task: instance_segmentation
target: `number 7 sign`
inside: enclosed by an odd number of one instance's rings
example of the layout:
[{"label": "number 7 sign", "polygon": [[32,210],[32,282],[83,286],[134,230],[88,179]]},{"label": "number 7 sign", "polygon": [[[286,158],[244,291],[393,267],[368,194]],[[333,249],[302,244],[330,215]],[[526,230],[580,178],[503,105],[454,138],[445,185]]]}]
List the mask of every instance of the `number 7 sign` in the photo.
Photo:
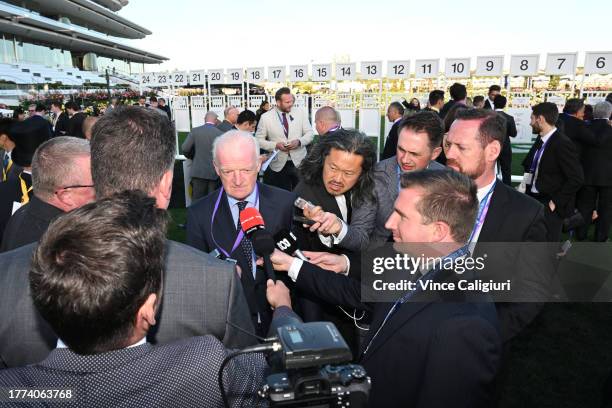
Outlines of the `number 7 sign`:
[{"label": "number 7 sign", "polygon": [[576,71],[577,57],[577,53],[547,53],[546,68],[546,75],[575,75]]}]

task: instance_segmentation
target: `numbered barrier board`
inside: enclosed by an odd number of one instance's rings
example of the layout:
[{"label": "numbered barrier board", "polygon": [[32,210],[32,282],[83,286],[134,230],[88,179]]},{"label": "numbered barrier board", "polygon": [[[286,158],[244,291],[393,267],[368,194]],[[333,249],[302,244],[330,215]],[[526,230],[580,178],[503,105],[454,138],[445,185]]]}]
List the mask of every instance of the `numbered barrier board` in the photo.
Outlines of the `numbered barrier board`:
[{"label": "numbered barrier board", "polygon": [[266,78],[265,77],[265,72],[264,67],[258,67],[254,68],[247,68],[246,81],[252,83],[258,83],[265,82]]},{"label": "numbered barrier board", "polygon": [[437,78],[439,71],[439,59],[424,59],[420,60],[415,60],[415,78]]},{"label": "numbered barrier board", "polygon": [[547,55],[546,66],[545,71],[547,75],[575,75],[577,63],[577,53],[552,53]]},{"label": "numbered barrier board", "polygon": [[475,75],[485,77],[496,77],[503,76],[503,70],[504,56],[481,56],[477,57],[477,61]]},{"label": "numbered barrier board", "polygon": [[289,80],[292,82],[308,81],[309,80],[308,71],[308,65],[292,65],[294,66],[290,66],[289,70],[290,76]]},{"label": "numbered barrier board", "polygon": [[190,114],[189,110],[188,97],[184,96],[173,96],[171,99],[172,115],[175,121],[175,127],[177,131],[186,132],[191,131]]},{"label": "numbered barrier board", "polygon": [[387,66],[387,78],[392,79],[405,79],[409,78],[410,72],[410,61],[406,60],[399,61],[388,61]]},{"label": "numbered barrier board", "polygon": [[372,61],[368,62],[361,62],[361,78],[366,80],[379,79],[382,77],[382,61]]},{"label": "numbered barrier board", "polygon": [[445,65],[445,76],[448,78],[470,78],[470,68],[471,58],[447,58]]},{"label": "numbered barrier board", "polygon": [[317,82],[330,81],[332,74],[332,68],[331,64],[312,64],[312,80]]},{"label": "numbered barrier board", "polygon": [[226,100],[224,95],[215,95],[213,96],[209,96],[209,98],[210,110],[218,114],[218,118],[220,121],[224,120],[224,110],[226,106]]},{"label": "numbered barrier board", "polygon": [[244,82],[244,72],[242,68],[236,68],[227,70],[226,81],[229,84],[240,84]]},{"label": "numbered barrier board", "polygon": [[205,124],[205,116],[207,112],[207,96],[191,96],[191,126],[196,127],[201,126]]},{"label": "numbered barrier board", "polygon": [[336,109],[340,115],[341,119],[342,126],[346,128],[355,128],[356,122],[356,103],[354,94],[346,93],[338,93],[336,96]]},{"label": "numbered barrier board", "polygon": [[208,71],[208,83],[212,85],[215,84],[222,84],[224,83],[225,71],[224,69],[214,69]]},{"label": "numbered barrier board", "polygon": [[273,82],[285,82],[286,74],[286,67],[284,66],[271,66],[273,67],[268,67],[268,81]]},{"label": "numbered barrier board", "polygon": [[352,80],[356,80],[356,63],[336,63],[336,81]]},{"label": "numbered barrier board", "polygon": [[612,51],[610,52],[589,52],[585,53],[585,57],[584,74],[601,74],[603,75],[612,73]]},{"label": "numbered barrier board", "polygon": [[371,137],[374,136],[378,138],[380,137],[381,121],[380,107],[381,101],[380,95],[376,94],[360,94],[359,125],[359,131],[360,131]]},{"label": "numbered barrier board", "polygon": [[537,75],[538,70],[539,58],[539,54],[532,54],[530,55],[515,55],[511,56],[510,69],[510,75],[517,76],[533,76]]},{"label": "numbered barrier board", "polygon": [[189,74],[189,84],[192,85],[205,85],[206,83],[206,70],[198,70],[194,71],[190,71]]}]

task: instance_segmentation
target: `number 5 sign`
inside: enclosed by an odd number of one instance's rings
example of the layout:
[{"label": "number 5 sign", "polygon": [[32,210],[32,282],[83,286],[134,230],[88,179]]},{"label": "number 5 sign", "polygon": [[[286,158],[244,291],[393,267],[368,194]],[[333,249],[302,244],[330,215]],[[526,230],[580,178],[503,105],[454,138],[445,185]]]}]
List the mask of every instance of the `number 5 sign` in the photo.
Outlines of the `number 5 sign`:
[{"label": "number 5 sign", "polygon": [[612,51],[608,52],[586,52],[585,57],[584,74],[608,74],[612,73]]},{"label": "number 5 sign", "polygon": [[547,55],[546,70],[546,75],[575,75],[576,70],[577,58],[577,53],[552,53]]}]

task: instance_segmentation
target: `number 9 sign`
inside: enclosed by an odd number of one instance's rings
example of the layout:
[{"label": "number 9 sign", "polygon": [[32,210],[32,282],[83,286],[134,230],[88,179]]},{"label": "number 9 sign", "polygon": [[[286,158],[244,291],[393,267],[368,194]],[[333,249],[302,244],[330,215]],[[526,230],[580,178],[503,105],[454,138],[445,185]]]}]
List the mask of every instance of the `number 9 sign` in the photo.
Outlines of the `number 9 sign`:
[{"label": "number 9 sign", "polygon": [[482,56],[477,58],[476,70],[475,75],[485,77],[489,76],[498,77],[503,75],[503,70],[504,56]]}]

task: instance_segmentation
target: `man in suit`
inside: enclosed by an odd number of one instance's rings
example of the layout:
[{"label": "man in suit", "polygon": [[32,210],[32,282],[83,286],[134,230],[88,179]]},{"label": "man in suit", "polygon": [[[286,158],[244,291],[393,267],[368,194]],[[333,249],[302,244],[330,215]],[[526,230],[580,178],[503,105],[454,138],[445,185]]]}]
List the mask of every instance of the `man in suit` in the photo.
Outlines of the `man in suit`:
[{"label": "man in suit", "polygon": [[293,204],[295,200],[295,194],[257,182],[257,178],[261,165],[259,159],[259,147],[255,138],[249,133],[235,130],[227,132],[216,138],[213,147],[213,164],[222,184],[221,188],[190,206],[187,212],[187,243],[193,247],[208,253],[217,250],[223,257],[234,259],[239,267],[240,277],[249,308],[251,319],[258,335],[264,335],[268,330],[272,316],[265,296],[266,286],[266,272],[256,265],[256,258],[252,243],[242,232],[239,220],[240,212],[249,207],[258,209],[262,216],[266,226],[266,230],[273,234],[283,229],[290,230],[293,222]]},{"label": "man in suit", "polygon": [[277,150],[278,154],[271,162],[268,169],[264,175],[264,183],[291,191],[299,182],[297,170],[307,153],[306,147],[310,144],[313,138],[313,132],[306,112],[302,109],[292,109],[295,100],[289,88],[284,87],[277,90],[275,95],[276,107],[263,114],[257,126],[256,136],[262,149],[271,152]]},{"label": "man in suit", "polygon": [[452,99],[445,104],[440,111],[440,115],[443,119],[451,108],[456,104],[461,104],[466,105],[467,90],[464,84],[459,83],[455,83],[449,87],[449,92]]},{"label": "man in suit", "polygon": [[314,121],[316,130],[318,135],[326,135],[332,133],[341,129],[341,118],[339,113],[333,107],[329,106],[325,106],[317,110]]},{"label": "man in suit", "polygon": [[[68,130],[69,117],[67,113],[62,110],[62,101],[52,101],[50,109],[52,113],[52,125],[54,136],[63,136],[67,134]],[[108,110],[107,113],[111,113]]]},{"label": "man in suit", "polygon": [[248,132],[254,135],[255,130],[257,121],[256,118],[256,114],[250,110],[246,109],[238,115],[236,124],[236,128],[243,131]]},{"label": "man in suit", "polygon": [[432,111],[440,116],[440,111],[444,105],[444,91],[440,90],[434,90],[429,93],[428,102],[428,106],[423,110],[428,111]]},{"label": "man in suit", "polygon": [[45,105],[41,104],[35,104],[35,110],[34,114],[27,119],[33,121],[39,122],[42,128],[43,123],[46,127],[47,133],[47,138],[53,137],[53,130],[51,124],[47,118],[46,113],[46,109]]},{"label": "man in suit", "polygon": [[172,115],[170,107],[166,104],[166,100],[163,98],[158,98],[158,109],[160,109],[164,111],[167,115],[169,120],[171,121],[172,119]]},{"label": "man in suit", "polygon": [[389,106],[387,110],[387,118],[393,125],[390,130],[386,139],[383,151],[381,155],[381,160],[384,160],[394,156],[396,152],[397,148],[398,140],[398,133],[399,125],[403,117],[405,111],[403,105],[399,102],[392,102]]},{"label": "man in suit", "polygon": [[434,112],[420,112],[403,120],[399,128],[398,144],[395,156],[377,163],[374,168],[374,195],[376,199],[374,203],[364,203],[354,209],[350,225],[338,219],[334,214],[322,211],[316,208],[311,211],[304,211],[305,216],[317,222],[310,229],[316,229],[323,234],[332,235],[334,244],[353,251],[360,251],[374,248],[383,244],[391,238],[390,233],[385,227],[385,223],[393,211],[393,204],[399,192],[399,180],[402,173],[428,168],[433,169],[441,169],[445,167],[434,161],[442,150],[441,143],[444,131],[440,120]]},{"label": "man in suit", "polygon": [[514,118],[510,115],[504,112],[507,100],[503,95],[497,95],[494,100],[494,110],[506,120],[506,136],[504,139],[501,152],[499,156],[498,161],[502,176],[502,181],[511,187],[512,155],[512,149],[510,139],[510,137],[517,137],[517,131]]},{"label": "man in suit", "polygon": [[16,121],[11,118],[0,118],[0,145],[2,173],[0,179],[0,183],[7,181],[10,176],[15,174],[19,174],[20,170],[14,163],[11,158],[11,153],[15,146],[15,144],[9,137],[11,128]]},{"label": "man in suit", "polygon": [[148,107],[148,109],[150,109],[154,112],[158,114],[163,116],[164,118],[168,118],[168,116],[166,112],[158,107],[158,102],[157,97],[153,96],[152,95],[149,99],[150,103]]},{"label": "man in suit", "polygon": [[[0,386],[17,388],[31,387],[71,389],[70,402],[76,406],[102,407],[113,406],[168,406],[175,404],[185,407],[208,406],[223,407],[223,399],[217,380],[222,361],[230,352],[219,340],[210,335],[185,339],[161,346],[155,346],[147,342],[147,333],[159,323],[158,312],[167,293],[163,287],[165,235],[168,217],[165,211],[156,207],[156,200],[139,191],[126,191],[85,206],[61,217],[50,227],[35,252],[29,279],[32,299],[38,312],[58,336],[57,344],[45,359],[27,367],[0,370]],[[263,382],[267,365],[262,354],[252,354],[234,360],[225,369],[224,391],[234,406],[261,406],[265,403],[256,393]],[[278,306],[276,322],[290,315],[288,290],[272,283],[270,287]]]},{"label": "man in suit", "polygon": [[[227,347],[240,348],[253,343],[253,338],[230,326],[230,322],[248,331],[253,331],[248,307],[239,278],[233,266],[185,245],[167,240],[163,289],[164,293],[156,319],[158,323],[148,334],[149,342],[162,344],[192,336],[211,334],[221,340]],[[155,199],[159,208],[166,209],[170,201],[176,148],[173,128],[168,120],[148,110],[137,107],[124,107],[102,117],[95,126],[91,146],[92,177],[97,198],[103,198],[125,190],[142,190]],[[0,255],[0,260],[4,273],[0,274],[0,358],[9,367],[33,363],[44,357],[55,344],[57,336],[44,325],[30,300],[27,273],[35,243]]]},{"label": "man in suit", "polygon": [[214,140],[224,133],[215,126],[217,115],[215,112],[210,111],[205,114],[205,125],[194,127],[182,145],[182,152],[187,155],[193,148],[195,151],[191,169],[192,199],[196,200],[209,194],[218,188],[219,181],[213,165],[212,154],[212,148]]},{"label": "man in suit", "polygon": [[487,98],[484,103],[484,107],[483,108],[487,110],[493,110],[495,109],[494,104],[495,98],[499,95],[501,94],[501,87],[498,85],[491,85],[488,91]]},{"label": "man in suit", "polygon": [[85,138],[83,131],[83,123],[87,115],[81,111],[81,107],[75,101],[70,101],[65,104],[66,111],[68,114],[69,118],[67,135],[81,138]]},{"label": "man in suit", "polygon": [[576,146],[569,138],[555,127],[559,115],[557,106],[553,103],[543,102],[533,107],[530,124],[534,132],[539,135],[522,163],[525,170],[524,181],[526,188],[526,193],[541,202],[545,208],[545,218],[547,226],[547,241],[552,242],[560,242],[563,220],[572,215],[575,207],[575,197],[584,180],[583,172]]},{"label": "man in suit", "polygon": [[217,128],[223,133],[236,128],[237,119],[239,114],[239,109],[233,106],[227,106],[224,111],[224,119],[221,123],[217,125]]},{"label": "man in suit", "polygon": [[562,127],[563,133],[573,141],[576,146],[579,156],[581,156],[584,149],[589,146],[598,146],[600,140],[594,137],[595,136],[584,120],[585,108],[584,100],[577,98],[569,98],[563,108],[563,113],[559,117]]},{"label": "man in suit", "polygon": [[607,242],[612,218],[612,128],[609,119],[612,114],[612,103],[604,101],[594,105],[594,119],[589,126],[589,129],[599,141],[599,146],[587,145],[582,152],[581,162],[584,172],[584,185],[578,193],[577,200],[577,207],[586,222],[585,226],[578,228],[577,233],[577,239],[585,240],[595,209],[598,215],[595,221],[595,229],[594,242]]},{"label": "man in suit", "polygon": [[[300,167],[300,182],[294,191],[300,197],[341,219],[349,225],[352,220],[352,209],[365,204],[375,205],[373,169],[376,162],[376,151],[374,146],[366,136],[354,130],[340,129],[327,134],[315,145]],[[358,350],[357,335],[353,321],[345,313],[334,305],[326,304],[301,296],[301,314],[305,321],[330,321],[334,322],[347,342],[353,350]],[[332,245],[332,238],[316,232],[311,232],[300,224],[295,229],[301,251],[329,251],[333,253],[346,253],[350,251]]]},{"label": "man in suit", "polygon": [[40,121],[30,118],[24,121],[16,123],[10,128],[9,135],[15,146],[11,152],[11,159],[16,169],[20,169],[19,173],[15,172],[9,175],[6,182],[0,183],[0,235],[4,235],[4,230],[9,219],[16,210],[23,205],[28,203],[33,194],[32,189],[31,166],[32,158],[37,148],[49,138],[48,125]]},{"label": "man in suit", "polygon": [[8,221],[1,243],[0,252],[5,252],[39,240],[46,230],[49,224],[58,216],[95,200],[95,194],[91,175],[90,152],[89,142],[79,138],[60,136],[43,143],[36,151],[32,160],[32,177],[33,195],[29,203],[16,211]]},{"label": "man in suit", "polygon": [[[478,191],[479,208],[477,220],[469,240],[470,245],[476,253],[487,253],[487,268],[482,274],[498,280],[512,279],[514,302],[505,301],[496,304],[498,311],[502,341],[507,342],[524,328],[537,314],[541,307],[541,303],[548,299],[548,290],[552,273],[550,259],[545,256],[539,257],[538,253],[545,252],[543,246],[510,244],[524,242],[546,242],[546,228],[543,206],[535,200],[498,181],[496,174],[496,165],[507,132],[505,120],[498,114],[487,110],[467,109],[458,112],[444,143],[447,160],[447,166],[466,175],[475,181]],[[517,299],[527,300],[532,303],[517,303]]]},{"label": "man in suit", "polygon": [[[490,390],[498,367],[501,347],[494,307],[481,293],[461,294],[428,290],[409,289],[403,294],[393,296],[395,303],[362,303],[362,285],[358,282],[276,251],[271,259],[276,269],[286,271],[298,289],[328,302],[370,311],[372,315],[372,323],[358,359],[373,380],[369,402],[371,407],[490,407]],[[478,205],[475,184],[463,175],[447,170],[425,170],[401,174],[401,190],[394,204],[394,210],[387,223],[396,243],[418,243],[420,254],[448,260],[467,254],[466,243],[473,227]],[[444,273],[435,267],[413,275],[404,271],[397,271],[397,276],[419,284],[413,280],[418,276],[422,282],[452,283],[459,276],[452,268]],[[325,266],[335,271],[348,268],[343,258],[335,255],[335,261],[328,260]],[[370,274],[373,269],[364,266],[361,273]],[[461,278],[471,279],[468,273]],[[351,261],[350,269],[357,266]]]}]

